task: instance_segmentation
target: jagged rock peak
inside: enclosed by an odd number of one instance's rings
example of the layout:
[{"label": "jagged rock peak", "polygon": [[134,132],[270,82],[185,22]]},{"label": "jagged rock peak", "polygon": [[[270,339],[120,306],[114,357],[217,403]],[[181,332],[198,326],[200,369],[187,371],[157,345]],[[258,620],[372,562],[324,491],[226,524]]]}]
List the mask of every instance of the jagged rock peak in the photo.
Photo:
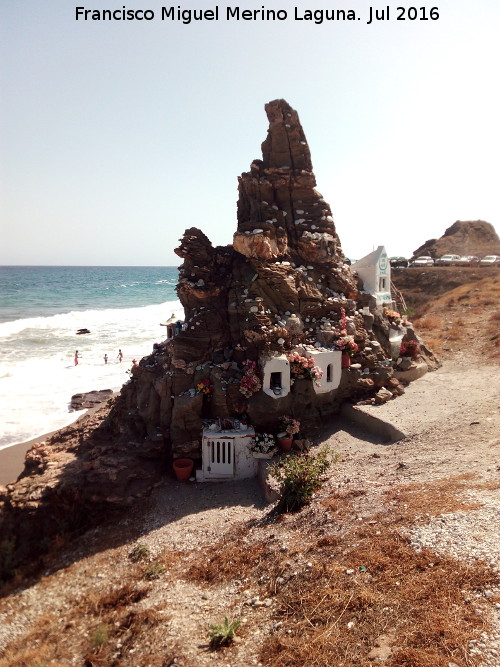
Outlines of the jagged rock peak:
[{"label": "jagged rock peak", "polygon": [[269,122],[268,136],[262,144],[263,162],[264,168],[292,169],[304,170],[312,172],[312,165],[310,151],[297,113],[283,98],[269,102],[264,106]]},{"label": "jagged rock peak", "polygon": [[330,207],[315,188],[316,182],[312,167],[310,152],[297,112],[284,100],[274,100],[265,106],[269,122],[268,136],[262,145],[263,160],[253,160],[249,171],[239,176],[238,227],[233,239],[234,249],[248,258],[264,260],[289,260],[298,264],[307,263],[342,265],[343,255],[335,228]]}]

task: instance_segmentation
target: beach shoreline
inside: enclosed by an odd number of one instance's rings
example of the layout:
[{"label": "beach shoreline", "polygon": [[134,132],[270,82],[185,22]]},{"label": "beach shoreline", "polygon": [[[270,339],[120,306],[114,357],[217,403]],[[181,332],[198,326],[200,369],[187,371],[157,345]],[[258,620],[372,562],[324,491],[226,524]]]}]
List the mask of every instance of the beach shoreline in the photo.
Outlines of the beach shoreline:
[{"label": "beach shoreline", "polygon": [[50,438],[63,429],[73,425],[92,414],[98,409],[102,408],[105,403],[101,403],[91,408],[75,411],[75,418],[63,427],[54,430],[37,436],[26,441],[10,445],[0,450],[0,486],[4,486],[15,482],[24,470],[25,457],[27,453],[35,443],[43,442]]}]

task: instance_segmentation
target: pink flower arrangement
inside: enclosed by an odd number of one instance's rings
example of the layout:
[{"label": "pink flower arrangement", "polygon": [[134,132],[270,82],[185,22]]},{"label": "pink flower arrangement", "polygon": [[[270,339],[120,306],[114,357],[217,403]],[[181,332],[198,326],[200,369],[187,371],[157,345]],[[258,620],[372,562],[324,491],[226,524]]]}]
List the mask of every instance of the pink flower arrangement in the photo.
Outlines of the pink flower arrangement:
[{"label": "pink flower arrangement", "polygon": [[322,377],[323,372],[315,363],[314,359],[305,357],[296,352],[293,352],[287,355],[287,358],[290,363],[290,373],[297,378],[309,378],[314,380],[318,380]]},{"label": "pink flower arrangement", "polygon": [[299,433],[300,429],[300,421],[292,418],[289,415],[285,415],[280,418],[283,430],[284,429],[288,435],[293,435]]},{"label": "pink flower arrangement", "polygon": [[248,398],[262,389],[262,383],[257,373],[257,362],[250,360],[246,360],[243,364],[245,371],[244,375],[240,381],[240,385],[239,390],[244,396]]},{"label": "pink flower arrangement", "polygon": [[339,337],[335,343],[338,349],[344,353],[350,355],[348,356],[352,356],[359,350],[358,346],[355,342],[353,337],[346,334]]},{"label": "pink flower arrangement", "polygon": [[407,341],[404,341],[401,345],[400,349],[399,356],[404,357],[409,357],[414,358],[418,355],[419,351],[419,343],[415,340],[411,340]]},{"label": "pink flower arrangement", "polygon": [[388,319],[393,320],[399,319],[401,317],[399,313],[395,311],[387,309],[385,309],[384,312]]}]

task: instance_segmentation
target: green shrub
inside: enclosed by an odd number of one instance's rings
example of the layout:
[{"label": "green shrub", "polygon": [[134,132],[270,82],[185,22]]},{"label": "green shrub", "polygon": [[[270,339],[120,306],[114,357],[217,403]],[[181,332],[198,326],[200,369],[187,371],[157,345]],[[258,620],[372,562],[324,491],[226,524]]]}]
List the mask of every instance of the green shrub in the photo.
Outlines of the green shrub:
[{"label": "green shrub", "polygon": [[100,624],[94,631],[91,638],[92,644],[94,648],[98,648],[107,645],[109,642],[108,631],[106,625]]},{"label": "green shrub", "polygon": [[133,549],[129,552],[128,556],[133,562],[137,562],[146,559],[150,554],[150,550],[148,546],[144,544],[138,543],[140,544],[135,545]]},{"label": "green shrub", "polygon": [[237,619],[233,619],[230,623],[227,616],[225,617],[223,622],[219,625],[212,624],[208,633],[210,640],[210,648],[213,650],[217,650],[222,647],[231,644],[234,638],[236,632],[240,625],[240,621]]},{"label": "green shrub", "polygon": [[145,569],[144,574],[144,578],[148,580],[157,579],[165,572],[165,568],[158,562],[153,562]]},{"label": "green shrub", "polygon": [[297,511],[309,502],[316,491],[320,488],[323,476],[332,464],[330,448],[324,447],[315,456],[307,452],[301,455],[289,454],[278,462],[269,467],[269,471],[279,484],[280,490],[280,498],[275,510],[279,513]]}]

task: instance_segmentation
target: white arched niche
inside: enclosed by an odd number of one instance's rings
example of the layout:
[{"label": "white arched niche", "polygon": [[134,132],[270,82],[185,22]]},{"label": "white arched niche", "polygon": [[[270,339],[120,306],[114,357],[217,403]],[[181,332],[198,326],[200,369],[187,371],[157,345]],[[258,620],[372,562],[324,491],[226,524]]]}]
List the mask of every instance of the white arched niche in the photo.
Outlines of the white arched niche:
[{"label": "white arched niche", "polygon": [[326,350],[324,351],[311,351],[306,354],[313,358],[316,365],[322,370],[323,374],[321,378],[313,381],[315,391],[319,394],[328,392],[338,388],[341,378],[341,350]]},{"label": "white arched niche", "polygon": [[290,364],[285,354],[272,357],[261,361],[263,377],[263,391],[268,395],[276,399],[281,398],[289,394],[291,385],[290,372]]}]

